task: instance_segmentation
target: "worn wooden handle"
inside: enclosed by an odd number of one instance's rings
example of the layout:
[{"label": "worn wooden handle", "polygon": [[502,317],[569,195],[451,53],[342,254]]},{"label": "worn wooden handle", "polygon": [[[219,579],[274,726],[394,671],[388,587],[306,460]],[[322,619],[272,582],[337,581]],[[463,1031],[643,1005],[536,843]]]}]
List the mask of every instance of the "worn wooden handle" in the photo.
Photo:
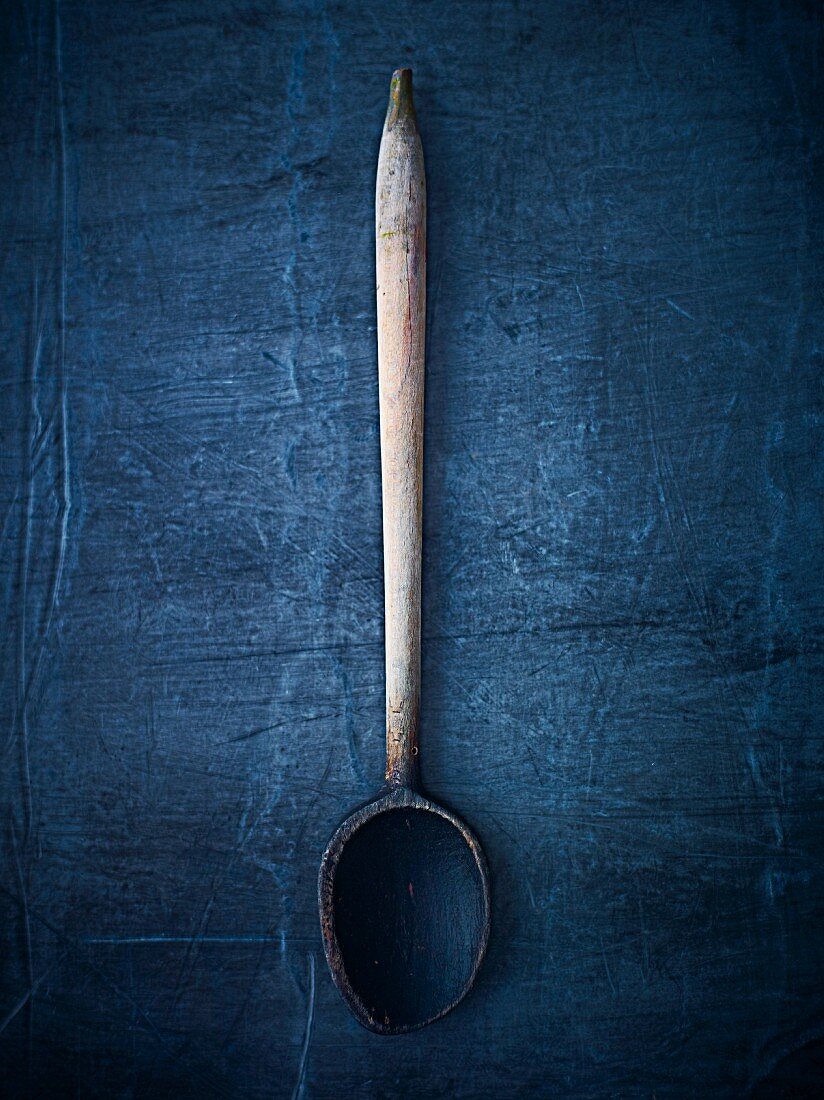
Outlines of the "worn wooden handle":
[{"label": "worn wooden handle", "polygon": [[401,69],[394,72],[379,156],[376,193],[376,256],[378,347],[384,544],[387,733],[387,782],[398,787],[415,785],[420,693],[420,625],[426,249],[426,200],[423,155],[413,103],[411,69]]}]

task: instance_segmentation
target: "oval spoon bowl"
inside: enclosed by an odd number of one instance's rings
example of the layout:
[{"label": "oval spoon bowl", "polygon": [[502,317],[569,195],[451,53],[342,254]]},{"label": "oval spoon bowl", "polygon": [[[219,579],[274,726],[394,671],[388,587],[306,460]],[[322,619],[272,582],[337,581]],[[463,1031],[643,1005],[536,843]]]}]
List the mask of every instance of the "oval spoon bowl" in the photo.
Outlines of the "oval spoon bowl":
[{"label": "oval spoon bowl", "polygon": [[471,986],[485,954],[490,926],[490,893],[486,864],[480,845],[466,825],[451,812],[405,787],[393,790],[356,811],[337,830],[324,852],[319,877],[319,898],[325,954],[336,985],[353,1014],[366,1028],[385,1035],[412,1031],[438,1019],[460,1002]]}]

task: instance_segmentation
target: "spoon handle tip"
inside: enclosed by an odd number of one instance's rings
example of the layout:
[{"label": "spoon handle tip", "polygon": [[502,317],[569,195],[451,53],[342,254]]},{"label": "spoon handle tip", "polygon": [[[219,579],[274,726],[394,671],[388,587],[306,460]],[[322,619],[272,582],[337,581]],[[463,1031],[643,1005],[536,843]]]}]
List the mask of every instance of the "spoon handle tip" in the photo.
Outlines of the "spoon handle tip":
[{"label": "spoon handle tip", "polygon": [[392,129],[399,120],[407,119],[416,125],[416,120],[413,95],[412,69],[407,67],[395,69],[391,79],[389,100],[385,125],[385,129]]}]

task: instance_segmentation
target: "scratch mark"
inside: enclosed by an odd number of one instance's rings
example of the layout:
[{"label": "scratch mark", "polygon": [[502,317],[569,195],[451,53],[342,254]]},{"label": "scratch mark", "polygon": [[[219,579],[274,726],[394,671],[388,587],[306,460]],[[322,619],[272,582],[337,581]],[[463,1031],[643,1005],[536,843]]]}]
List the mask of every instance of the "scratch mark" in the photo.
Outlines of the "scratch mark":
[{"label": "scratch mark", "polygon": [[531,881],[527,876],[525,880],[531,908],[534,911],[538,911],[539,907],[537,904]]},{"label": "scratch mark", "polygon": [[[290,387],[298,403],[302,400],[296,378],[296,364],[301,349],[304,329],[301,299],[298,284],[298,268],[303,237],[300,198],[305,186],[303,169],[293,158],[291,152],[285,151],[281,158],[284,169],[292,175],[292,184],[287,203],[293,238],[293,245],[284,265],[282,279],[286,291],[290,313],[295,323],[291,349],[285,364]],[[299,149],[300,133],[299,114],[305,103],[303,84],[306,43],[302,38],[293,55],[291,76],[287,90],[286,113],[291,123],[292,146]]]},{"label": "scratch mark", "polygon": [[665,301],[675,312],[694,322],[695,318],[685,310],[679,306],[670,299],[666,297]]},{"label": "scratch mark", "polygon": [[601,953],[607,978],[613,995],[617,995],[617,991],[612,978],[604,945],[603,936],[599,933],[599,938],[601,949]]},{"label": "scratch mark", "polygon": [[[10,824],[11,830],[12,850],[20,893],[19,902],[22,919],[24,952],[27,982],[30,992],[34,987],[33,959],[31,925],[31,916],[28,897],[28,874],[24,871],[20,858],[19,846],[13,813]],[[29,1081],[31,1080],[33,1045],[33,999],[29,994],[19,1008],[26,1007],[26,1038],[27,1060]]]},{"label": "scratch mark", "polygon": [[[497,714],[502,721],[512,729],[520,733],[525,730],[539,737],[543,736],[540,731],[531,724],[520,721],[498,699],[494,698],[485,683],[476,682],[471,689],[458,677],[446,672],[446,676],[474,707],[479,701],[484,705],[488,712]],[[543,785],[543,779],[533,746],[527,741],[522,739],[521,743],[538,780]],[[459,649],[464,645],[461,637],[450,633],[444,629],[441,636],[455,643]]]},{"label": "scratch mark", "polygon": [[[89,945],[104,945],[111,946],[134,945],[177,944],[191,945],[192,935],[184,935],[159,933],[155,934],[124,936],[118,935],[83,937],[80,942]],[[279,944],[280,940],[272,934],[242,934],[228,935],[206,935],[198,937],[198,944]]]},{"label": "scratch mark", "polygon": [[310,816],[314,810],[320,795],[324,793],[324,785],[330,773],[334,754],[334,747],[330,747],[325,768],[322,774],[315,797],[309,805],[302,819],[292,848],[292,852],[299,850],[308,821]]},{"label": "scratch mark", "polygon": [[42,973],[18,1000],[0,1022],[0,1034],[2,1034],[26,1005],[34,996],[36,992],[52,971],[66,958],[68,951],[66,950]]},{"label": "scratch mark", "polygon": [[258,979],[266,953],[266,945],[271,942],[271,938],[261,943],[256,954],[253,971],[249,980],[246,984],[245,994],[225,1033],[220,1049],[224,1052],[230,1044],[237,1028],[247,1011],[252,997],[252,993]]},{"label": "scratch mark", "polygon": [[626,9],[633,53],[636,69],[644,75],[647,83],[652,83],[652,79],[643,57],[638,48],[633,19],[633,12],[630,4],[627,2]]},{"label": "scratch mark", "polygon": [[44,979],[46,975],[44,974],[32,985],[16,1003],[2,1020],[0,1020],[0,1033],[1,1035],[34,995],[37,989]]},{"label": "scratch mark", "polygon": [[[642,344],[642,362],[646,383],[646,401],[657,493],[669,535],[688,595],[696,611],[701,641],[709,652],[740,728],[747,734],[751,734],[751,722],[744,707],[737,684],[726,659],[720,642],[718,625],[710,599],[706,579],[701,571],[697,537],[667,449],[659,438],[658,425],[660,420],[649,314],[646,323],[646,337]],[[737,824],[736,855],[739,861],[742,857],[740,837],[746,832],[741,817],[741,797],[734,802],[734,814]],[[741,745],[733,739],[729,722],[724,722],[725,736],[729,751],[740,751]],[[777,829],[781,829],[779,809],[773,805],[772,810]],[[731,777],[731,786],[737,781]]]},{"label": "scratch mark", "polygon": [[308,998],[307,1019],[297,1078],[292,1094],[292,1100],[300,1100],[303,1094],[308,1058],[314,1023],[315,1001],[315,957],[313,953],[309,953],[308,957],[309,969],[309,991]]},{"label": "scratch mark", "polygon": [[205,939],[215,902],[238,861],[245,852],[246,847],[264,818],[268,815],[277,797],[277,793],[266,804],[241,836],[225,865],[212,881],[210,894],[203,907],[199,921],[190,936],[185,937],[188,944],[181,963],[173,993],[173,1007],[178,1007],[195,966],[197,953]]},{"label": "scratch mark", "polygon": [[60,536],[57,551],[57,559],[46,630],[50,627],[52,616],[59,601],[60,586],[65,563],[69,519],[71,508],[69,450],[68,437],[68,401],[65,363],[68,232],[68,192],[65,94],[63,74],[62,28],[59,0],[55,1],[56,74],[58,99],[60,199],[60,278],[58,308],[58,348],[57,371],[60,400],[61,475]]},{"label": "scratch mark", "polygon": [[240,743],[273,732],[286,726],[291,728],[308,723],[341,716],[339,711],[330,711],[314,714],[305,715],[279,721],[268,726],[256,728],[226,739],[223,743],[228,744]]},{"label": "scratch mark", "polygon": [[269,352],[263,350],[262,357],[278,369],[282,369],[286,372],[287,386],[286,396],[291,404],[302,404],[302,397],[297,382],[295,367],[295,356],[291,354],[286,362],[280,362]]},{"label": "scratch mark", "polygon": [[0,545],[5,542],[8,535],[8,530],[19,501],[20,495],[19,489],[16,489],[10,505],[5,514],[2,525],[0,528]]}]

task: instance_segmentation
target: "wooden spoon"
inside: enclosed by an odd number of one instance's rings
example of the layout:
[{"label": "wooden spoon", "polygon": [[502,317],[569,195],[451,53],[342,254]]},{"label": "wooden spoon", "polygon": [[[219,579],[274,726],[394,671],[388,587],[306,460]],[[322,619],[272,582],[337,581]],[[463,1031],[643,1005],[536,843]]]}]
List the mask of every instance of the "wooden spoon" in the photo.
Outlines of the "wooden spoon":
[{"label": "wooden spoon", "polygon": [[420,618],[426,232],[424,161],[413,103],[411,69],[394,72],[379,156],[376,195],[377,298],[385,588],[387,748],[386,784],[377,798],[348,817],[334,834],[323,855],[319,879],[319,908],[326,956],[336,985],[354,1016],[367,1028],[387,1035],[412,1030],[441,1017],[466,996],[483,958],[489,934],[490,895],[485,860],[476,838],[456,815],[423,797],[417,790],[420,680]]}]

